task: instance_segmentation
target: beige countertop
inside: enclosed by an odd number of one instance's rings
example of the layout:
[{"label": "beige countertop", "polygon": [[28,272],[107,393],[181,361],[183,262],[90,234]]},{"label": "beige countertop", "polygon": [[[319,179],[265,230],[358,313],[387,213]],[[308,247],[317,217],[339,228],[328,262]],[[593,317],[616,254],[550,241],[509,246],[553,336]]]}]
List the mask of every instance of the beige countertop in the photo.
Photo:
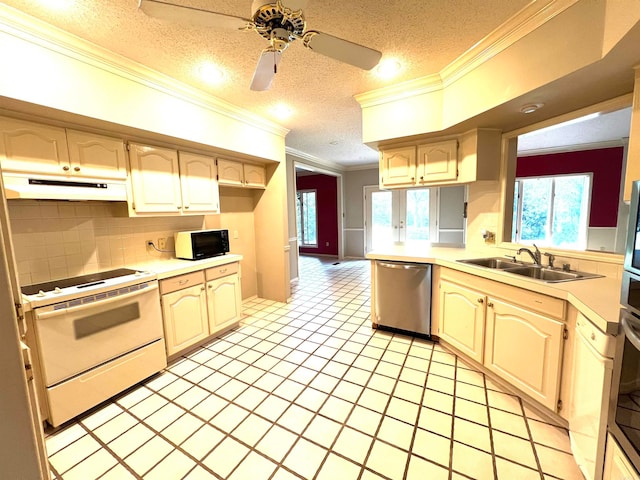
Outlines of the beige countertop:
[{"label": "beige countertop", "polygon": [[174,258],[170,259],[160,259],[156,261],[126,266],[129,268],[140,270],[149,271],[156,273],[159,280],[214,267],[240,261],[243,257],[238,254],[229,253],[227,254],[206,259],[193,261]]},{"label": "beige countertop", "polygon": [[580,312],[605,333],[618,334],[619,302],[621,285],[621,279],[604,277],[556,283],[549,283],[478,266],[458,262],[457,260],[498,256],[487,251],[475,251],[463,248],[455,248],[402,245],[394,245],[386,249],[371,252],[366,255],[367,259],[428,263],[447,267],[485,278],[558,298],[568,301]]}]

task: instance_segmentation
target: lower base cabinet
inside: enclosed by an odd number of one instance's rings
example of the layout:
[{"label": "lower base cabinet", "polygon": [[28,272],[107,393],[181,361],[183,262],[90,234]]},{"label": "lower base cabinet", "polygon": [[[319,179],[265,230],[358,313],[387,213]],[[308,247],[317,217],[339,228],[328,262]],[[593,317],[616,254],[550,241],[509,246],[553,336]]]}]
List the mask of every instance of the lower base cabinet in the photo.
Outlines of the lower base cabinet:
[{"label": "lower base cabinet", "polygon": [[485,342],[485,356],[484,363],[486,367],[551,410],[556,411],[559,394],[563,344],[564,323],[538,314],[500,300],[489,297],[487,303],[487,320]]},{"label": "lower base cabinet", "polygon": [[640,477],[612,436],[608,434],[607,441],[603,480],[640,480]]},{"label": "lower base cabinet", "polygon": [[[482,365],[530,397],[554,412],[558,412],[565,326],[564,301],[537,293],[459,272],[443,269],[439,275],[437,317],[437,335],[443,340],[466,356]],[[466,286],[471,284],[475,285],[473,289]]]},{"label": "lower base cabinet", "polygon": [[241,290],[238,272],[239,264],[235,262],[230,264],[165,279],[160,282],[161,297],[167,355],[171,356],[204,340],[211,336],[235,325],[241,319]]}]

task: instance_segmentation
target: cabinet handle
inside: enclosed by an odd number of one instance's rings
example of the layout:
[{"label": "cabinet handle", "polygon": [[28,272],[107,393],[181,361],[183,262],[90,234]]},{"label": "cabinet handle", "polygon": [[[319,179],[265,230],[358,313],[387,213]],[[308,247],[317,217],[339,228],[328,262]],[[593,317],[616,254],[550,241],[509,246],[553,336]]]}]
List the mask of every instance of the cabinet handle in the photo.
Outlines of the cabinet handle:
[{"label": "cabinet handle", "polygon": [[484,303],[484,299],[483,298],[479,298],[478,297],[477,302],[481,304]]},{"label": "cabinet handle", "polygon": [[187,279],[181,279],[183,280],[179,280],[179,284],[182,285],[183,285],[189,282],[189,280]]},{"label": "cabinet handle", "polygon": [[491,308],[495,305],[491,302],[488,302],[487,305],[487,307]]},{"label": "cabinet handle", "polygon": [[201,291],[205,291],[205,287],[203,285],[201,288]]},{"label": "cabinet handle", "polygon": [[184,209],[189,209],[189,207],[187,204],[185,207],[184,205]]},{"label": "cabinet handle", "polygon": [[224,269],[220,269],[219,272],[221,273],[225,273],[227,270],[227,268],[222,268]]},{"label": "cabinet handle", "polygon": [[411,178],[412,183],[415,179],[415,177],[411,177]]},{"label": "cabinet handle", "polygon": [[182,208],[179,204],[177,207],[178,211],[179,210]]},{"label": "cabinet handle", "polygon": [[63,170],[66,171],[67,171],[71,168],[70,167],[65,165],[64,167],[63,165]]},{"label": "cabinet handle", "polygon": [[422,177],[421,175],[420,180],[423,181],[424,179],[423,175]]},{"label": "cabinet handle", "polygon": [[74,171],[78,172],[80,171],[80,167],[76,166],[75,168],[74,166]]}]

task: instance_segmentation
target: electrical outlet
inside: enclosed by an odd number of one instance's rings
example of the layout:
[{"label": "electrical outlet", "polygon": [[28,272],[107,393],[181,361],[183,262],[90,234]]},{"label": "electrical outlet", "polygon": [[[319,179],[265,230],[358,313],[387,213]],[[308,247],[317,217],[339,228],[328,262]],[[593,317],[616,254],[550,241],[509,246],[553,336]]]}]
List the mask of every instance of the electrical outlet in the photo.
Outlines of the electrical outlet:
[{"label": "electrical outlet", "polygon": [[163,250],[166,249],[166,238],[164,237],[160,237],[159,239],[158,237],[157,247],[159,250]]},{"label": "electrical outlet", "polygon": [[326,246],[328,247],[329,246],[329,242],[326,242]]},{"label": "electrical outlet", "polygon": [[152,248],[153,242],[151,239],[149,239],[145,241],[146,246],[150,248]]},{"label": "electrical outlet", "polygon": [[238,230],[234,230],[233,233],[233,238],[238,240],[239,236]]}]

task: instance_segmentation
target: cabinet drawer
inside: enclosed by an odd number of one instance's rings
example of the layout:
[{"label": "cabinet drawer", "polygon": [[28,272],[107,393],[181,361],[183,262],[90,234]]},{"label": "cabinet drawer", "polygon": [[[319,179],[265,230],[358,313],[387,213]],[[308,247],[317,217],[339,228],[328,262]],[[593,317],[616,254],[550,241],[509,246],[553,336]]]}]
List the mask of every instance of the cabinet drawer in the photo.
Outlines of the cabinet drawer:
[{"label": "cabinet drawer", "polygon": [[227,264],[212,268],[206,269],[206,280],[208,281],[212,280],[237,273],[239,268],[239,262],[232,262],[234,263]]},{"label": "cabinet drawer", "polygon": [[160,291],[163,295],[195,285],[204,283],[204,275],[202,271],[195,272],[165,279],[160,281]]}]

